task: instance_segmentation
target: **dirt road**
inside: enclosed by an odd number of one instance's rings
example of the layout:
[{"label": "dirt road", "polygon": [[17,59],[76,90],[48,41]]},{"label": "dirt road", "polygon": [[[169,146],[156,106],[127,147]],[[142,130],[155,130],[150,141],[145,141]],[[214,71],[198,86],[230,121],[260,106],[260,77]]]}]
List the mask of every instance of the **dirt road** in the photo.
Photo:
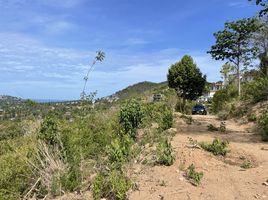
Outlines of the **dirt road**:
[{"label": "dirt road", "polygon": [[[171,143],[175,152],[176,162],[171,166],[150,166],[142,164],[133,164],[131,177],[137,184],[137,190],[129,193],[129,200],[154,200],[158,199],[173,200],[234,200],[232,199],[241,200],[268,199],[268,186],[264,184],[268,177],[268,143],[263,143],[258,136],[252,130],[253,124],[241,125],[232,120],[226,121],[227,133],[210,132],[206,129],[208,124],[219,126],[220,122],[213,116],[193,116],[194,121],[191,125],[187,125],[176,113],[176,121],[173,129],[176,133]],[[215,138],[226,139],[230,142],[230,148],[231,152],[225,157],[217,157],[201,149],[196,148],[192,148],[189,142],[189,137],[198,141],[211,141]],[[200,186],[193,186],[185,177],[185,170],[192,163],[196,166],[196,170],[205,173]],[[244,169],[240,167],[245,161],[249,161],[253,167],[249,169]]]}]

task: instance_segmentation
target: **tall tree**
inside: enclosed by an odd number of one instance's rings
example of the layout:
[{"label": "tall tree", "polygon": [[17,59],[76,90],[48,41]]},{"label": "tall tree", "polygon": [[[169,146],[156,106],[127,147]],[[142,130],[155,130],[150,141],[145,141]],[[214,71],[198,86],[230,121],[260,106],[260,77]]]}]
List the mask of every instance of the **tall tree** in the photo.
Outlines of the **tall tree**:
[{"label": "tall tree", "polygon": [[230,82],[229,79],[230,72],[233,70],[233,66],[227,63],[223,65],[220,71],[220,72],[222,75],[222,77],[224,81],[224,85],[226,85]]},{"label": "tall tree", "polygon": [[261,18],[260,21],[261,27],[259,31],[254,35],[254,42],[258,50],[258,54],[260,59],[260,71],[262,76],[268,76],[268,17],[264,18]]},{"label": "tall tree", "polygon": [[206,81],[206,77],[205,75],[203,76],[200,70],[194,62],[191,56],[185,55],[180,61],[174,64],[172,64],[168,72],[167,78],[168,80],[168,86],[177,90],[178,96],[182,97],[184,101],[184,105],[185,104],[185,100],[195,100],[200,96],[201,96],[204,90]]},{"label": "tall tree", "polygon": [[250,0],[248,1],[253,1],[257,4],[255,5],[259,5],[263,7],[263,8],[259,13],[260,16],[263,16],[267,14],[268,12],[268,0]]},{"label": "tall tree", "polygon": [[238,90],[239,96],[241,92],[240,81],[240,71],[242,66],[246,67],[250,64],[250,60],[256,56],[256,49],[252,43],[252,37],[255,32],[259,29],[259,25],[256,19],[248,18],[249,19],[244,19],[236,21],[230,22],[226,22],[225,25],[224,30],[214,33],[216,40],[216,44],[212,46],[210,51],[208,51],[214,59],[219,60],[227,60],[234,65],[237,74]]}]

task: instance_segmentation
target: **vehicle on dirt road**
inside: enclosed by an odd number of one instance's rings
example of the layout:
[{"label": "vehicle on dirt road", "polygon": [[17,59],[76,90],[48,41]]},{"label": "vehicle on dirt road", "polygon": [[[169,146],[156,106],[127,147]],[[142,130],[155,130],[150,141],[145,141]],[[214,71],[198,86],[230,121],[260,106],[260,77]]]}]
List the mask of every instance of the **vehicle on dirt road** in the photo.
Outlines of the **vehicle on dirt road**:
[{"label": "vehicle on dirt road", "polygon": [[198,114],[203,115],[207,115],[207,111],[204,105],[195,105],[192,109],[192,115]]}]

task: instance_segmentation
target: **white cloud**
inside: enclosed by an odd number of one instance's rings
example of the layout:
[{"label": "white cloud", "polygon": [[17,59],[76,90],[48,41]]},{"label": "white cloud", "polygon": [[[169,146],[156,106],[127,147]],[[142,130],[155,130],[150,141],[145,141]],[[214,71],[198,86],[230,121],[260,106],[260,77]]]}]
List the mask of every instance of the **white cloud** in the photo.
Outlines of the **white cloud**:
[{"label": "white cloud", "polygon": [[[28,38],[22,35],[9,33],[0,33],[0,70],[0,94],[9,88],[18,90],[27,94],[30,87],[33,95],[39,95],[40,86],[47,96],[55,93],[57,99],[71,94],[70,98],[78,97],[83,83],[83,78],[89,66],[88,65],[95,55],[95,51],[84,51],[73,49],[49,47],[39,41]],[[209,81],[217,81],[220,76],[218,72],[222,63],[211,60],[210,55],[192,52],[188,50],[172,48],[148,53],[132,53],[109,51],[106,52],[106,60],[102,63],[97,63],[94,71],[90,75],[87,91],[99,90],[99,96],[103,96],[108,95],[131,84],[146,80],[149,81],[158,82],[166,80],[166,75],[171,64],[181,59],[182,56],[186,54],[192,55],[197,64],[203,73],[207,74]],[[63,94],[63,90],[68,92]],[[55,89],[50,90],[51,87]]]},{"label": "white cloud", "polygon": [[235,7],[242,8],[252,6],[250,3],[250,2],[243,1],[240,1],[236,2],[231,2],[227,5],[230,7]]}]

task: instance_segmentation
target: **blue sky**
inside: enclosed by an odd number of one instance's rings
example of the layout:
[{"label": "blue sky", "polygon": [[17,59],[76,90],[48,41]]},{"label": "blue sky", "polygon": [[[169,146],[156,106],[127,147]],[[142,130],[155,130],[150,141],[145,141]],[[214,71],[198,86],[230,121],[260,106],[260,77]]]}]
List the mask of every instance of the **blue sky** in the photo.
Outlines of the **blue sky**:
[{"label": "blue sky", "polygon": [[216,81],[220,79],[219,70],[223,62],[212,60],[206,52],[214,42],[213,33],[223,28],[225,22],[255,15],[259,8],[244,0],[191,0],[185,1],[177,0],[48,0],[0,0],[0,94],[8,94],[24,98],[45,99],[78,99],[83,86],[83,78],[97,50],[103,50],[106,54],[105,62],[97,63],[95,69],[90,75],[87,87],[87,92],[98,90],[99,97],[108,95],[129,85],[142,81],[149,81],[158,82],[165,81],[168,68],[186,54],[191,55],[203,73],[207,75],[208,81]]}]

